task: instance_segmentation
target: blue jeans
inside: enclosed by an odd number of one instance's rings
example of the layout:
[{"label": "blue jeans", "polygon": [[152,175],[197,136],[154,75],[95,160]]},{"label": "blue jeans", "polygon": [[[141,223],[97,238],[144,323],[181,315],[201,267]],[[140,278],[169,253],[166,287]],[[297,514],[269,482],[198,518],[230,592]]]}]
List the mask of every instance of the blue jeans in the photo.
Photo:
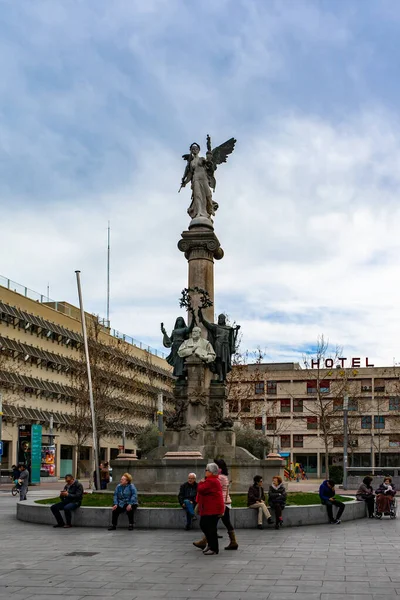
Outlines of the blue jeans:
[{"label": "blue jeans", "polygon": [[51,511],[55,517],[58,525],[63,526],[64,522],[60,512],[62,509],[65,514],[66,525],[71,525],[72,514],[71,513],[79,507],[79,503],[69,502],[70,503],[60,502],[51,506]]},{"label": "blue jeans", "polygon": [[191,524],[192,519],[195,515],[194,509],[194,505],[190,500],[186,499],[184,501],[184,509],[186,512],[187,525],[190,526]]}]

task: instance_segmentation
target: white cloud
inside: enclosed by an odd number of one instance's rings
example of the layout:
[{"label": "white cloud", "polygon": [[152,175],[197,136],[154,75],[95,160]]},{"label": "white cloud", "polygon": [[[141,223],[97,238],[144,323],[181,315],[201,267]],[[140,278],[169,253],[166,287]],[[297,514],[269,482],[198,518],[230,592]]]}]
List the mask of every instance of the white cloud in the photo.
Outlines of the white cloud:
[{"label": "white cloud", "polygon": [[318,48],[332,49],[330,60],[354,41],[347,17],[322,12],[309,2],[283,12],[281,3],[208,2],[195,9],[191,3],[155,1],[101,3],[75,3],[76,11],[45,2],[32,3],[22,14],[18,34],[1,42],[0,63],[7,75],[2,104],[0,100],[1,135],[2,243],[8,255],[2,262],[2,274],[44,293],[49,281],[52,296],[76,303],[74,269],[81,268],[87,309],[105,314],[107,220],[112,223],[112,323],[115,328],[160,347],[159,321],[170,328],[179,312],[178,299],[186,282],[187,264],[176,245],[188,222],[189,190],[177,193],[184,165],[180,157],[194,139],[204,145],[205,134],[210,132],[216,144],[235,134],[239,140],[234,154],[218,170],[216,232],[225,251],[225,259],[215,264],[216,312],[225,311],[242,325],[244,347],[262,346],[275,359],[296,357],[296,349],[313,344],[322,332],[332,341],[386,365],[397,355],[396,315],[400,292],[397,280],[399,245],[400,126],[397,118],[381,105],[366,101],[365,106],[342,117],[327,110],[323,117],[300,109],[293,98],[280,99],[278,87],[291,78],[291,50],[296,45],[308,61]]}]

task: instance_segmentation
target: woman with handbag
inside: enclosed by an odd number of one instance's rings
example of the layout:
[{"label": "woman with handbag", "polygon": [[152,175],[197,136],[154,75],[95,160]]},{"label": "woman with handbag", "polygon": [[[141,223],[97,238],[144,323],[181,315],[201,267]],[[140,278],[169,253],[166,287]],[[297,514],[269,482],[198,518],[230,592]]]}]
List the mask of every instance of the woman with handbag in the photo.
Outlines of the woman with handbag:
[{"label": "woman with handbag", "polygon": [[204,534],[204,538],[198,542],[193,542],[196,547],[203,549],[203,554],[207,555],[214,555],[219,553],[217,527],[219,518],[224,515],[225,507],[221,484],[218,478],[219,467],[214,463],[209,463],[206,467],[205,474],[205,478],[198,483],[197,494],[198,512],[200,516],[200,527]]},{"label": "woman with handbag", "polygon": [[228,469],[226,464],[223,459],[214,459],[215,464],[219,467],[219,471],[218,478],[220,482],[222,487],[223,495],[225,506],[225,510],[224,514],[221,519],[227,530],[230,539],[230,543],[224,550],[238,550],[238,545],[233,526],[230,520],[230,511],[232,507],[232,503],[231,498],[229,494],[229,489],[230,485],[228,475]]}]

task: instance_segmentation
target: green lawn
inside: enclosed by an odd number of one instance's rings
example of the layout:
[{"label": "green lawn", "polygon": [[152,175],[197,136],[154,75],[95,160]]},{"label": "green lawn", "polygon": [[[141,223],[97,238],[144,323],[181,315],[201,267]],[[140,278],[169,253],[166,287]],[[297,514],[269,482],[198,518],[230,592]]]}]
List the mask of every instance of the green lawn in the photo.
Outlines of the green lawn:
[{"label": "green lawn", "polygon": [[[139,496],[139,503],[141,507],[154,507],[179,508],[177,497],[173,495],[157,495]],[[307,492],[288,492],[287,506],[300,505],[315,505],[320,504],[319,494]],[[82,506],[91,506],[106,507],[112,505],[112,494],[95,494],[85,494],[83,498]],[[233,507],[247,507],[247,494],[240,495],[233,495],[232,502]],[[40,504],[52,504],[60,500],[58,497],[49,499],[35,501]],[[352,498],[341,496],[335,496],[339,500],[345,502],[352,500]]]}]

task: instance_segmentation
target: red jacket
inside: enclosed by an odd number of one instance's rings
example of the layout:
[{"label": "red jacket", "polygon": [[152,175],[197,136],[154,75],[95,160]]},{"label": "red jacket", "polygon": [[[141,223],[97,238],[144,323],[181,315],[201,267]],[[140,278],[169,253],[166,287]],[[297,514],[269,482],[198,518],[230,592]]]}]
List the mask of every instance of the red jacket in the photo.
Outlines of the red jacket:
[{"label": "red jacket", "polygon": [[225,506],[221,484],[217,476],[211,474],[204,482],[200,481],[197,488],[197,495],[198,511],[200,516],[221,515],[225,513]]}]

